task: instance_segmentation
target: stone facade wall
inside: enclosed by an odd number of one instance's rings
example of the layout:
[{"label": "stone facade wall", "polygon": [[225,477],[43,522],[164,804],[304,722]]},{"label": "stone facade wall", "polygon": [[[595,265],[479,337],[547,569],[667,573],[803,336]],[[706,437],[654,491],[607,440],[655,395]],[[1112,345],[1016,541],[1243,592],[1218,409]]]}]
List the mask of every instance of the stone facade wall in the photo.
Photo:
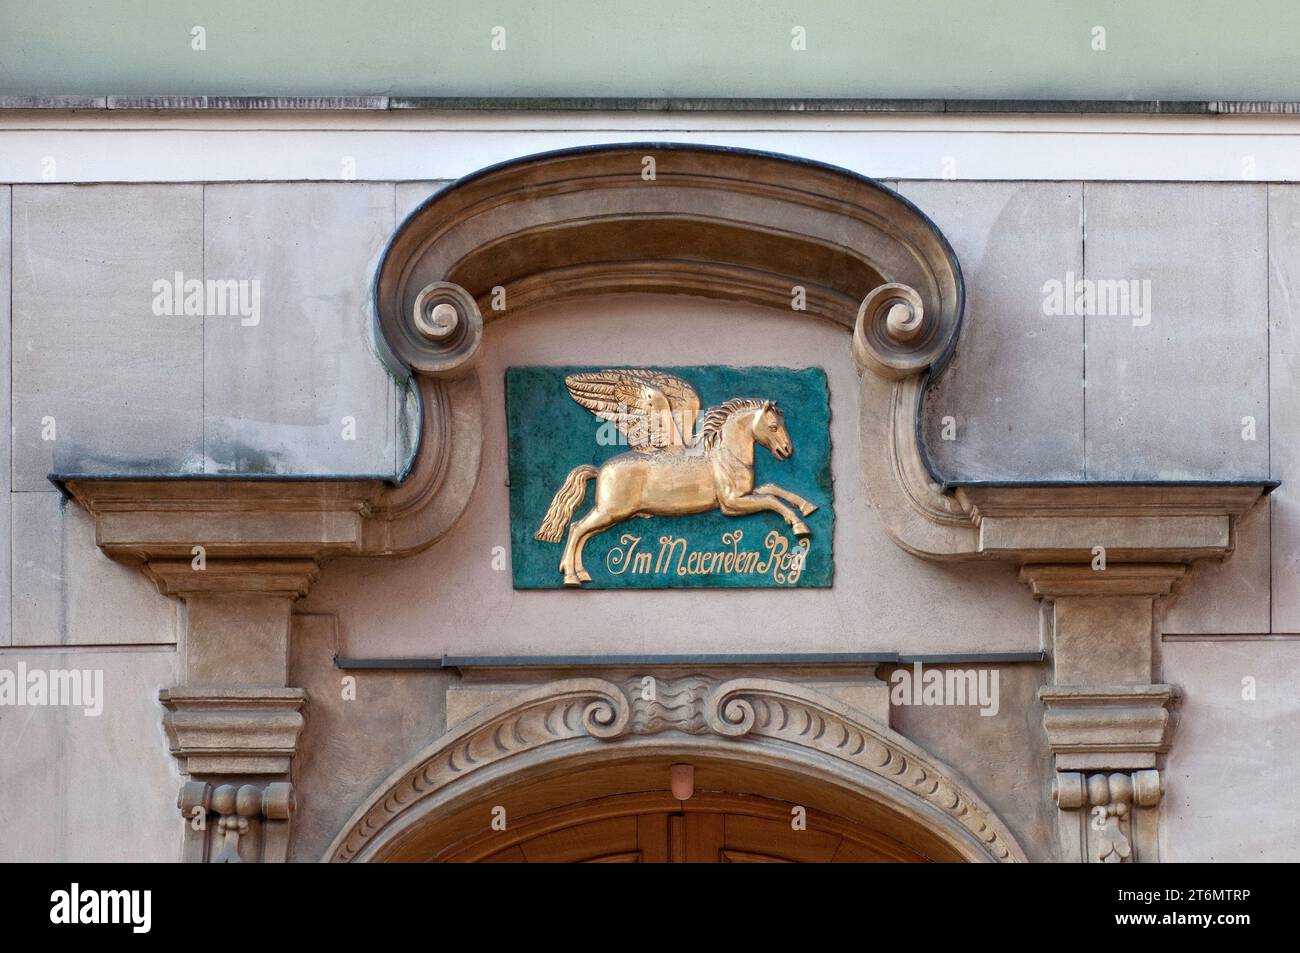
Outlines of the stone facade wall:
[{"label": "stone facade wall", "polygon": [[[160,727],[156,691],[174,682],[182,611],[138,573],[109,561],[95,546],[93,521],[46,480],[49,472],[395,474],[403,467],[410,405],[374,354],[367,297],[377,257],[396,226],[438,183],[11,185],[0,187],[0,379],[11,436],[0,453],[0,666],[104,668],[107,706],[98,719],[56,708],[0,709],[0,827],[0,859],[171,860],[179,854],[180,822],[171,801],[180,781]],[[846,333],[756,308],[704,306],[691,299],[638,298],[548,309],[490,326],[484,379],[488,427],[481,483],[462,523],[440,546],[405,561],[333,563],[300,610],[338,623],[304,623],[295,661],[313,698],[331,695],[329,656],[618,651],[1027,651],[1043,646],[1036,607],[1006,566],[946,566],[912,559],[885,538],[864,503],[854,454],[853,374]],[[1300,754],[1294,686],[1300,678],[1300,489],[1295,357],[1300,339],[1300,185],[902,181],[894,185],[937,223],[955,247],[966,279],[969,306],[956,359],[931,393],[923,425],[933,464],[948,479],[1083,480],[1282,480],[1282,487],[1241,525],[1233,559],[1193,569],[1196,584],[1163,607],[1162,677],[1186,693],[1161,816],[1165,860],[1300,860],[1287,794]],[[837,522],[835,593],[745,593],[747,616],[731,630],[708,593],[677,593],[654,623],[616,641],[602,620],[659,605],[656,594],[592,594],[577,617],[542,594],[518,593],[490,563],[491,547],[506,541],[501,371],[511,363],[629,362],[820,364],[831,375]],[[377,781],[444,726],[439,675],[368,675],[363,718],[348,720],[334,703],[312,707],[300,769],[340,806],[333,813],[302,816],[296,859],[313,859]],[[900,711],[895,726],[963,773],[1042,860],[1053,851],[1041,773],[1024,774],[1047,749],[1032,701],[1038,669],[1006,669],[1007,698],[1000,718],[954,721],[942,711]],[[260,321],[154,315],[152,284],[174,276],[260,280]],[[1150,321],[1044,314],[1044,283],[1068,277],[1150,280]],[[333,723],[346,741],[324,741],[317,732]],[[1243,700],[1243,678],[1255,679],[1257,700]],[[645,309],[658,315],[655,335],[645,334]],[[956,418],[956,440],[943,439],[946,416]]]}]

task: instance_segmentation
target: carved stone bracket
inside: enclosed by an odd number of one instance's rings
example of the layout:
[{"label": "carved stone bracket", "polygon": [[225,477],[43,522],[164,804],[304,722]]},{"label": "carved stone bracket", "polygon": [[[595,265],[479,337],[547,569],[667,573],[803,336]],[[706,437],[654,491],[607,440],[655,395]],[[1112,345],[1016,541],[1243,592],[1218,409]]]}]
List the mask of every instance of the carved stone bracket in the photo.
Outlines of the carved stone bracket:
[{"label": "carved stone bracket", "polygon": [[1058,771],[1141,768],[1155,768],[1158,757],[1170,749],[1175,725],[1172,708],[1180,696],[1174,685],[1155,684],[1124,686],[1043,686],[1038,694],[1045,707],[1043,724]]},{"label": "carved stone bracket", "polygon": [[1157,860],[1157,807],[1163,794],[1159,772],[1153,768],[1129,773],[1097,773],[1059,772],[1053,783],[1052,793],[1060,815],[1059,826],[1063,859],[1075,862],[1130,863]]},{"label": "carved stone bracket", "polygon": [[[1158,768],[1172,743],[1179,692],[1175,686],[1151,682],[1157,670],[1153,616],[1154,601],[1167,595],[1187,570],[1180,562],[1110,565],[1036,565],[1024,567],[1021,574],[1037,597],[1051,601],[1055,684],[1040,688],[1039,697],[1044,707],[1043,724],[1057,773],[1054,780],[1062,849],[1067,860],[1112,862],[1159,860],[1155,829],[1161,786]],[[1080,801],[1077,791],[1087,789],[1088,801]],[[1085,818],[1079,809],[1091,805],[1092,814]]]},{"label": "carved stone bracket", "polygon": [[186,823],[183,856],[187,862],[282,862],[287,858],[291,816],[297,803],[290,775],[298,739],[304,724],[305,690],[290,688],[172,688],[159,692],[165,712],[163,721],[172,754],[192,780],[183,785],[178,804]]},{"label": "carved stone bracket", "polygon": [[178,800],[178,807],[186,823],[184,857],[185,861],[202,863],[283,862],[287,859],[291,817],[297,806],[293,784],[285,782],[275,782],[263,785],[229,783],[217,785],[202,781],[191,781],[183,785]]},{"label": "carved stone bracket", "polygon": [[172,753],[186,774],[207,776],[288,775],[304,721],[302,712],[307,700],[306,690],[294,688],[272,689],[240,688],[173,688],[161,690],[159,698],[165,710],[163,722]]}]

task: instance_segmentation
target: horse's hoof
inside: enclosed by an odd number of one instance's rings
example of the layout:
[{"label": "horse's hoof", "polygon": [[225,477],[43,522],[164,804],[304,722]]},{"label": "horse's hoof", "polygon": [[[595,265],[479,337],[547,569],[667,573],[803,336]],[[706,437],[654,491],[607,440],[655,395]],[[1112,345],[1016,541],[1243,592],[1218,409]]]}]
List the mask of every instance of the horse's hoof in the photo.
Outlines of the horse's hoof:
[{"label": "horse's hoof", "polygon": [[581,587],[582,581],[578,575],[572,574],[566,574],[564,578],[564,585],[567,587]]},{"label": "horse's hoof", "polygon": [[800,521],[792,525],[793,532],[795,533],[796,537],[803,539],[811,536],[811,532],[807,525]]},{"label": "horse's hoof", "polygon": [[806,517],[811,515],[818,510],[818,506],[809,502],[804,502],[800,507],[801,516],[802,515]]},{"label": "horse's hoof", "polygon": [[592,581],[591,575],[584,568],[577,573],[577,577],[581,583],[588,583]]}]

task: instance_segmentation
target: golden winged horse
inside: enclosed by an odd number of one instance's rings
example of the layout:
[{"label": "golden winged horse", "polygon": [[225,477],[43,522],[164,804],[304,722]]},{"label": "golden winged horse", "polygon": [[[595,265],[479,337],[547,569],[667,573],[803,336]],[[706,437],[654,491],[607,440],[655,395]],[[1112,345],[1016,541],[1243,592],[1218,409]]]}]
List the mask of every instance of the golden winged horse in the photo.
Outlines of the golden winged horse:
[{"label": "golden winged horse", "polygon": [[[818,508],[809,501],[772,483],[754,488],[754,444],[762,444],[779,460],[789,459],[794,450],[781,412],[772,400],[736,397],[706,411],[697,434],[700,398],[688,383],[670,374],[653,370],[619,369],[567,375],[566,386],[573,399],[601,420],[613,422],[633,449],[608,460],[599,468],[584,464],[573,469],[555,495],[535,538],[547,542],[560,542],[568,534],[560,564],[566,587],[592,581],[582,562],[582,551],[589,538],[633,516],[690,515],[717,509],[730,517],[769,509],[779,514],[802,540],[811,535],[803,519]],[[595,507],[571,526],[569,522],[584,497],[586,481],[596,476]]]}]

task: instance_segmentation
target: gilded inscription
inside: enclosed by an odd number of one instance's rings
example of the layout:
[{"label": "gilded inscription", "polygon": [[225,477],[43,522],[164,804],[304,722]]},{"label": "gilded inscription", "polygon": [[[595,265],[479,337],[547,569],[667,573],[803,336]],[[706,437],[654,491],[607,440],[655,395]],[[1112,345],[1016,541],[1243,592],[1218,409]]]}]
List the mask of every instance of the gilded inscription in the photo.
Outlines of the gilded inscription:
[{"label": "gilded inscription", "polygon": [[806,546],[792,547],[784,535],[774,530],[767,534],[760,549],[743,548],[744,531],[738,529],[721,534],[721,546],[715,549],[694,548],[685,536],[660,536],[657,540],[626,533],[620,536],[618,545],[610,549],[604,562],[611,576],[723,576],[735,574],[743,576],[766,576],[779,585],[795,585],[802,574],[807,554]]}]

